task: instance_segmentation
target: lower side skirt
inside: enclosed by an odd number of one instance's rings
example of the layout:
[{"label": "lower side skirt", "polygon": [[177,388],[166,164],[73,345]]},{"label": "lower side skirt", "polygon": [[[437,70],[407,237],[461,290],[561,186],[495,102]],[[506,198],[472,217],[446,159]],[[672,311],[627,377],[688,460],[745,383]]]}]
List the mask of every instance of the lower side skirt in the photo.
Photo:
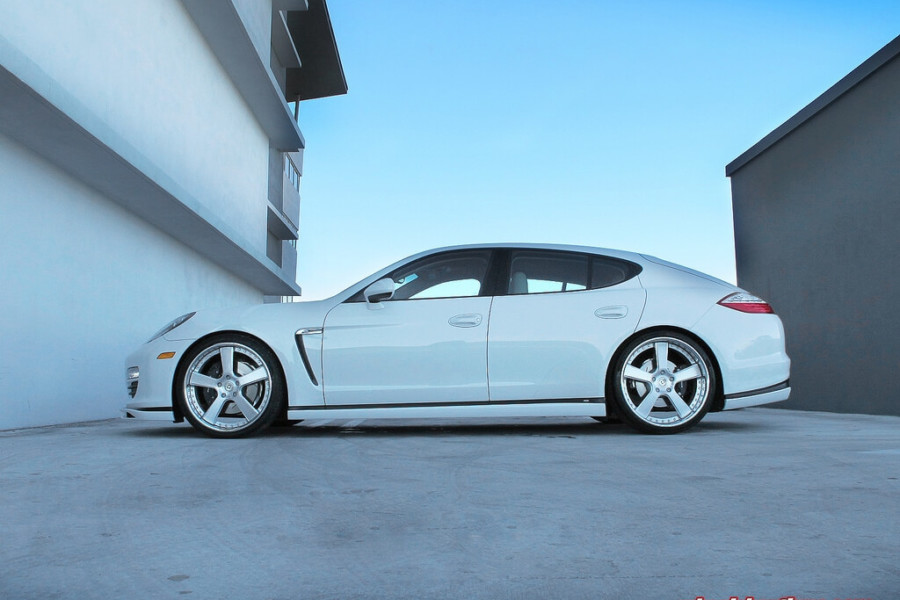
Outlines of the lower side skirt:
[{"label": "lower side skirt", "polygon": [[785,383],[765,389],[732,396],[726,396],[723,410],[731,410],[783,401],[789,399],[791,389],[786,381]]},{"label": "lower side skirt", "polygon": [[148,409],[122,408],[123,417],[128,419],[149,420],[175,422],[174,414],[171,408]]},{"label": "lower side skirt", "polygon": [[429,418],[480,418],[567,416],[606,417],[606,407],[602,399],[537,402],[495,403],[392,405],[339,407],[288,407],[287,418],[291,420],[320,419],[406,419]]}]

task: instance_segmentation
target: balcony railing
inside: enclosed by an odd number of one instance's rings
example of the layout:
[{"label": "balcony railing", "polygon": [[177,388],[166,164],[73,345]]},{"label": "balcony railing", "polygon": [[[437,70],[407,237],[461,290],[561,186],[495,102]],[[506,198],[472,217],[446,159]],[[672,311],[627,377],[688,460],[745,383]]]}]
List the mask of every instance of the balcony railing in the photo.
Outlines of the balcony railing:
[{"label": "balcony railing", "polygon": [[300,179],[301,175],[288,154],[284,153],[284,172],[288,180],[299,194],[300,189]]}]

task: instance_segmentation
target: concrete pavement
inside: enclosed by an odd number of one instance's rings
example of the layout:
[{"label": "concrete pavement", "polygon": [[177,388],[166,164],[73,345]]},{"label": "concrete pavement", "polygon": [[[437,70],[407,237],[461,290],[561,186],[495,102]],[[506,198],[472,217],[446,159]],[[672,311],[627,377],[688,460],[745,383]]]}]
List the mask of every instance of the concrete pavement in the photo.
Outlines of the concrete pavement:
[{"label": "concrete pavement", "polygon": [[418,421],[312,422],[242,440],[212,440],[196,434],[189,426],[116,420],[0,433],[0,599],[216,598],[353,598],[686,599],[866,598],[888,600],[900,597],[900,418],[804,412],[757,408],[710,415],[691,432],[672,436],[645,436],[618,425],[602,425],[586,419],[519,419],[499,421]]}]

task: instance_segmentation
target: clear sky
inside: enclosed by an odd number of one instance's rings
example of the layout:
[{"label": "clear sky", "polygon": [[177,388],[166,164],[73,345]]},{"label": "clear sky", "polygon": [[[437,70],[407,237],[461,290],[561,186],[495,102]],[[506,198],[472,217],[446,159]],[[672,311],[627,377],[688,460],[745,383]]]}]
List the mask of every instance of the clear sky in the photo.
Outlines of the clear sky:
[{"label": "clear sky", "polygon": [[602,0],[458,0],[450,3],[427,0],[330,0],[329,8],[349,88],[348,95],[302,103],[300,123],[307,141],[302,189],[298,279],[307,299],[323,298],[404,256],[439,246],[486,242],[554,242],[617,248],[649,253],[735,282],[730,189],[724,166],[815,98],[900,33],[900,1],[686,1],[614,2]]}]

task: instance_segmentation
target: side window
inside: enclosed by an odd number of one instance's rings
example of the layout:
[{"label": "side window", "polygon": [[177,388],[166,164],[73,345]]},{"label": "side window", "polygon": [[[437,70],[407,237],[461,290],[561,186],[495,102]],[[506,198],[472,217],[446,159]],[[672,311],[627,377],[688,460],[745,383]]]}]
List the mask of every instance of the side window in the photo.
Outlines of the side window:
[{"label": "side window", "polygon": [[510,271],[508,295],[586,290],[588,285],[589,265],[589,256],[565,252],[521,250],[512,252],[510,258]]},{"label": "side window", "polygon": [[396,270],[390,276],[394,281],[396,286],[392,300],[403,300],[478,296],[485,278],[490,260],[491,250],[474,250],[448,253],[427,257]]},{"label": "side window", "polygon": [[641,269],[638,265],[628,262],[611,258],[599,256],[593,256],[592,260],[591,289],[595,289],[613,286],[623,282],[637,275]]}]

